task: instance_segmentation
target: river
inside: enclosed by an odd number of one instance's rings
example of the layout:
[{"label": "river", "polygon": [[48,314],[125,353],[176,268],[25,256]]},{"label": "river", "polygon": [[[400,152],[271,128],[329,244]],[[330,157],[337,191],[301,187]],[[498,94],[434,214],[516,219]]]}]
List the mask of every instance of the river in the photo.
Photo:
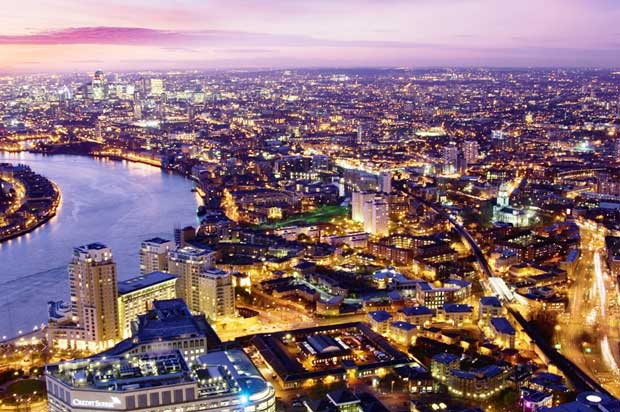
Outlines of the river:
[{"label": "river", "polygon": [[157,236],[172,239],[174,227],[195,223],[195,213],[199,200],[191,190],[194,185],[191,180],[162,171],[156,167],[135,163],[97,159],[81,156],[54,155],[50,156],[28,153],[0,153],[0,162],[21,163],[29,165],[34,171],[54,181],[62,192],[62,201],[55,217],[32,232],[0,244],[0,336],[15,336],[20,329],[26,333],[47,320],[47,304],[49,300],[68,299],[68,280],[67,267],[73,247],[94,242],[101,242],[111,247],[117,266],[119,281],[139,275],[139,247],[142,240]]}]

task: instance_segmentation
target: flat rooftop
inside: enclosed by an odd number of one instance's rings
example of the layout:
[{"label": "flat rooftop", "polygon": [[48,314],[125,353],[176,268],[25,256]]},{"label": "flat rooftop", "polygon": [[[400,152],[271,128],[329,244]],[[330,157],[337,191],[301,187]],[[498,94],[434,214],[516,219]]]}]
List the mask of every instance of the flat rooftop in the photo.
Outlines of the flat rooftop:
[{"label": "flat rooftop", "polygon": [[138,276],[118,283],[118,294],[122,295],[130,293],[171,280],[177,277],[173,275],[168,273],[160,272],[152,272],[147,274]]},{"label": "flat rooftop", "polygon": [[109,357],[98,355],[93,357],[50,365],[46,366],[46,374],[59,380],[73,389],[94,390],[116,392],[133,391],[145,388],[167,386],[188,383],[197,385],[199,398],[242,393],[250,399],[259,399],[273,393],[273,387],[266,382],[246,354],[240,348],[231,350],[211,352],[198,358],[196,364],[190,367],[179,350],[147,353],[129,356],[113,356]]},{"label": "flat rooftop", "polygon": [[156,386],[179,384],[192,381],[189,368],[181,354],[178,350],[168,352],[139,354],[127,357],[123,356],[115,356],[109,357],[103,356],[65,362],[46,366],[47,374],[57,378],[68,386],[78,389],[111,390],[118,391],[133,390]]},{"label": "flat rooftop", "polygon": [[[272,333],[258,334],[251,338],[250,342],[258,351],[283,382],[317,378],[337,374],[344,374],[347,369],[353,367],[358,370],[374,370],[381,367],[387,368],[406,365],[413,362],[406,354],[393,347],[384,337],[373,331],[367,323],[361,322],[355,322],[336,325],[332,325]],[[334,356],[340,357],[340,361],[333,361]]]}]

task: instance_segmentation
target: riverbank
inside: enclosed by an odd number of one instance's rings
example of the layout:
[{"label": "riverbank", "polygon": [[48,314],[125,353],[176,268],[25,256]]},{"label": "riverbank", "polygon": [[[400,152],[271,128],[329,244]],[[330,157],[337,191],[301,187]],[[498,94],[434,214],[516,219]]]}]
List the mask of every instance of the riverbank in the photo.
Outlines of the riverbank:
[{"label": "riverbank", "polygon": [[[7,225],[0,228],[0,243],[12,239],[22,236],[34,230],[55,217],[62,198],[60,189],[54,182],[43,176],[30,171],[30,169],[22,170],[18,167],[14,167],[17,172],[17,177],[12,170],[1,170],[0,179],[17,186],[21,186],[20,191],[23,191],[22,195],[26,200],[17,207],[15,211],[4,216]],[[33,214],[32,210],[37,210]],[[10,179],[7,175],[11,174]],[[6,174],[3,178],[2,174]]]},{"label": "riverbank", "polygon": [[109,160],[87,156],[56,154],[52,156],[36,153],[0,153],[0,163],[26,164],[58,185],[62,192],[62,198],[55,217],[28,234],[0,244],[0,287],[4,290],[0,300],[0,336],[16,336],[19,330],[29,331],[48,320],[47,301],[69,300],[67,265],[70,260],[73,247],[94,242],[102,242],[112,249],[119,280],[125,280],[136,276],[139,271],[139,248],[142,241],[155,237],[172,238],[174,228],[196,224],[196,209],[201,203],[200,198],[193,192],[194,182],[182,175],[137,162]]}]

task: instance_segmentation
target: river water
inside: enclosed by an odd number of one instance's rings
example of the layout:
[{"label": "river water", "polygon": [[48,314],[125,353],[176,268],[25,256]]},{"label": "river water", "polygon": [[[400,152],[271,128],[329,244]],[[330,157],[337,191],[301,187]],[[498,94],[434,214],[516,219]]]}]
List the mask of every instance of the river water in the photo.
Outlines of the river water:
[{"label": "river water", "polygon": [[15,336],[20,329],[26,333],[47,320],[47,300],[68,299],[68,280],[67,267],[73,247],[94,242],[101,242],[111,247],[117,265],[119,281],[139,275],[139,247],[142,240],[157,236],[172,239],[174,227],[195,223],[195,213],[199,200],[192,191],[193,182],[183,177],[166,173],[155,167],[135,163],[97,159],[87,157],[58,155],[49,156],[27,153],[0,153],[0,162],[21,163],[29,165],[36,172],[52,180],[61,188],[62,201],[55,218],[31,232],[0,244],[0,336]]}]

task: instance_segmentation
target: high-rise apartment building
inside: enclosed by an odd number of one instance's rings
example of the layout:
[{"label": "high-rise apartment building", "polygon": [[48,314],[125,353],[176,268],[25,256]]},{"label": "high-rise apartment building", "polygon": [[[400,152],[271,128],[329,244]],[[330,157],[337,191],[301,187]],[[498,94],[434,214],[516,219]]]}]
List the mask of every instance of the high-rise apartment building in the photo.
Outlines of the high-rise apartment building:
[{"label": "high-rise apartment building", "polygon": [[463,154],[466,164],[468,165],[472,164],[476,162],[479,156],[479,145],[477,141],[473,140],[468,140],[463,143]]},{"label": "high-rise apartment building", "polygon": [[443,147],[442,156],[443,166],[445,174],[450,174],[455,173],[457,169],[458,155],[459,151],[457,145],[452,142],[448,146]]},{"label": "high-rise apartment building", "polygon": [[352,199],[351,203],[352,207],[352,220],[360,223],[364,222],[364,209],[366,202],[370,201],[375,197],[375,193],[354,191],[352,194]]},{"label": "high-rise apartment building", "polygon": [[391,183],[392,181],[392,176],[391,172],[387,171],[385,171],[378,174],[378,181],[379,191],[387,194],[391,193],[392,189]]},{"label": "high-rise apartment building", "polygon": [[209,320],[218,320],[235,316],[235,299],[231,273],[215,268],[205,270],[200,276],[199,279],[200,312],[204,313]]},{"label": "high-rise apartment building", "polygon": [[176,247],[175,242],[157,237],[149,239],[142,242],[140,250],[140,274],[144,275],[145,274],[159,271],[164,272],[168,272],[168,253]]},{"label": "high-rise apartment building", "polygon": [[103,349],[111,346],[119,339],[118,320],[117,289],[117,279],[116,264],[114,263],[111,249],[100,243],[94,243],[74,248],[72,260],[69,265],[69,279],[71,299],[71,310],[72,320],[78,328],[83,330],[83,338],[89,348],[96,349]]},{"label": "high-rise apartment building", "polygon": [[176,286],[177,292],[177,297],[183,299],[193,312],[200,312],[200,284],[199,280],[202,273],[207,269],[213,266],[215,261],[215,252],[208,249],[201,249],[190,246],[183,246],[169,252],[168,267],[168,271],[178,277]]},{"label": "high-rise apartment building", "polygon": [[377,236],[385,236],[389,235],[389,205],[386,199],[382,196],[376,196],[366,202],[364,205],[363,213],[364,217],[363,224],[364,222],[364,231]]}]

